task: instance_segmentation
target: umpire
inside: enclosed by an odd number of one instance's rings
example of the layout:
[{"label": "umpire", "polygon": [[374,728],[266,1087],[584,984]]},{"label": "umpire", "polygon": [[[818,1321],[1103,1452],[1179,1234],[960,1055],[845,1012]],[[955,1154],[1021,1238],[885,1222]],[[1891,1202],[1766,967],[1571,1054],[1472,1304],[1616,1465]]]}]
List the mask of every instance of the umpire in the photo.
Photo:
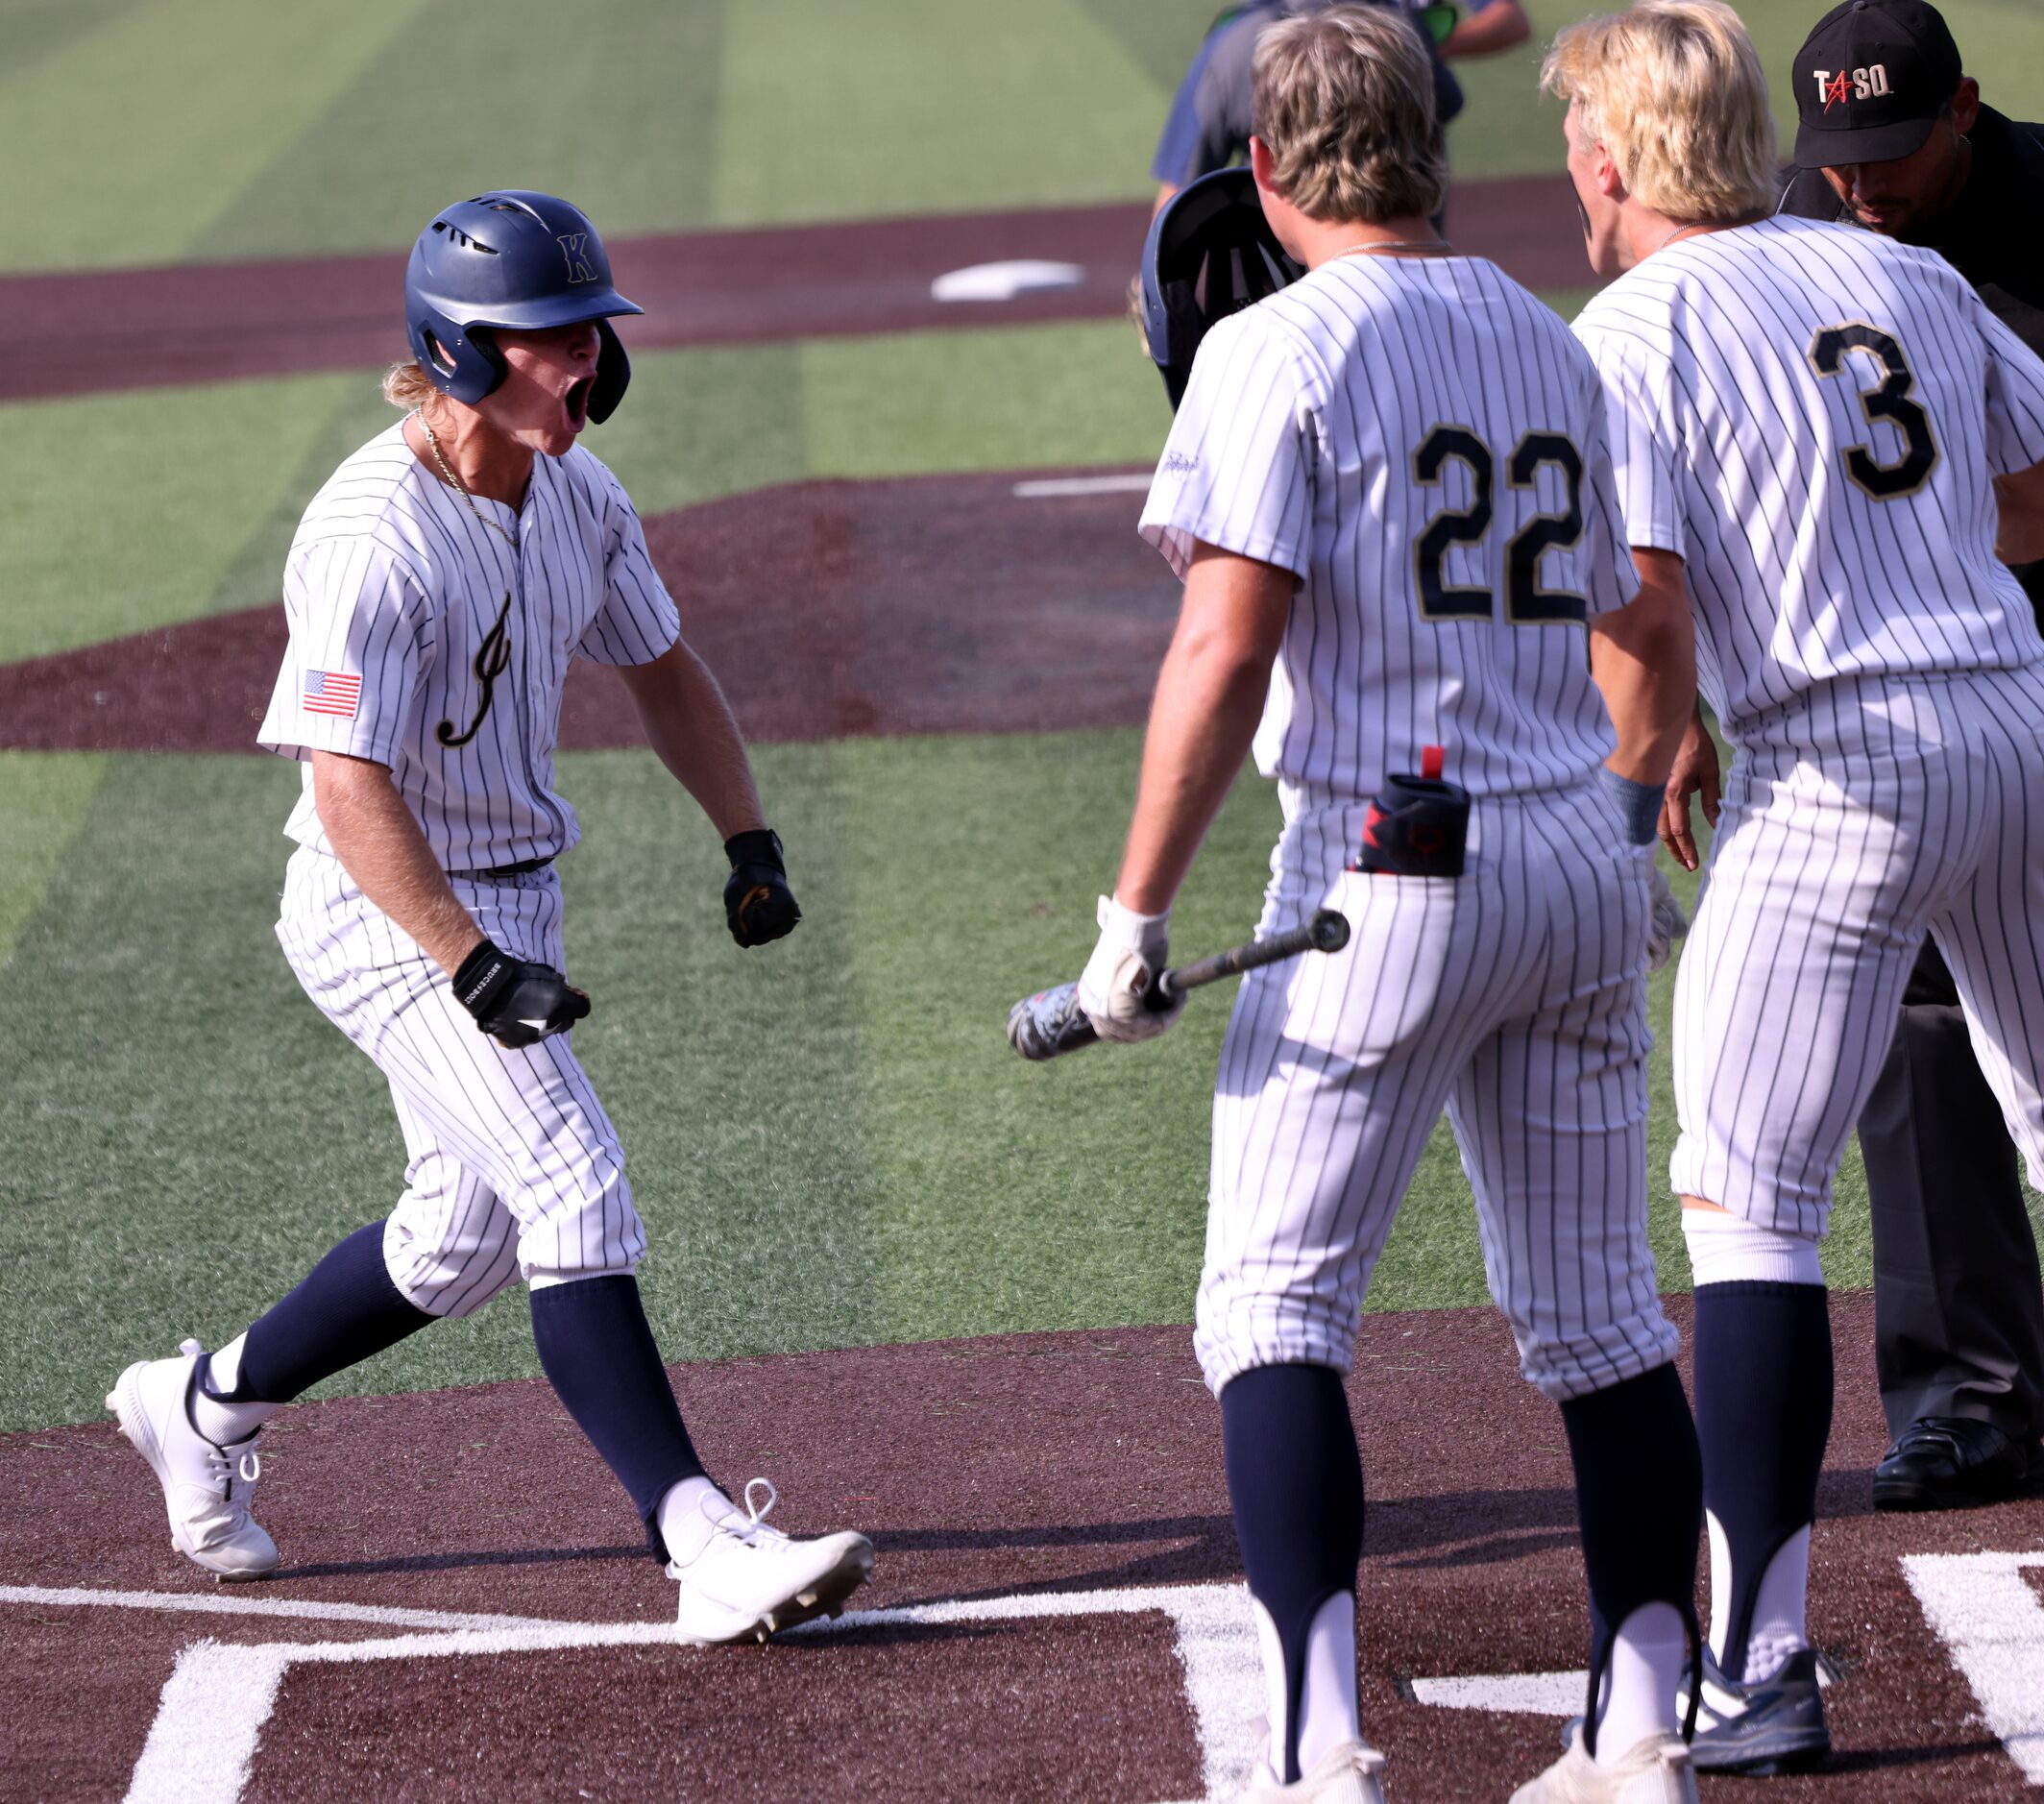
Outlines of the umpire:
[{"label": "umpire", "polygon": [[[1870,1195],[1874,1243],[1878,1375],[1892,1445],[1873,1475],[1877,1509],[1944,1508],[1986,1503],[2044,1487],[2044,1287],[2012,1143],[1970,1043],[1953,979],[1934,941],[1927,941],[1905,994],[1897,1036],[1859,1126]],[[1846,222],[1938,251],[1974,284],[1988,306],[2033,349],[2044,354],[2044,127],[2015,122],[1982,103],[1943,17],[1923,0],[1848,0],[1819,19],[1793,62],[1800,124],[1783,213]],[[2044,626],[2044,563],[2016,569]]]},{"label": "umpire", "polygon": [[[1160,185],[1156,205],[1160,209],[1180,189],[1246,155],[1251,131],[1252,65],[1256,44],[1267,27],[1292,14],[1322,10],[1342,0],[1246,0],[1222,10],[1182,78],[1159,138],[1151,172]],[[1432,51],[1437,115],[1445,126],[1462,110],[1464,91],[1447,65],[1448,59],[1496,54],[1524,41],[1532,30],[1521,0],[1479,0],[1466,17],[1456,6],[1421,4],[1419,0],[1362,0],[1408,13]]]}]

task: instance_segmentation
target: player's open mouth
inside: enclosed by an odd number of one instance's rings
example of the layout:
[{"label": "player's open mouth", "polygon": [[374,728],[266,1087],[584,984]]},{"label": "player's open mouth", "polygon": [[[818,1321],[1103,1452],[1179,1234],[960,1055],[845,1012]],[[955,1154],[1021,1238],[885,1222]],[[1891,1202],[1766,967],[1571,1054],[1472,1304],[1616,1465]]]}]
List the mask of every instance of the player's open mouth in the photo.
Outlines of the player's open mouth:
[{"label": "player's open mouth", "polygon": [[564,407],[571,429],[578,433],[588,424],[588,410],[595,378],[582,378],[572,383],[564,399]]}]

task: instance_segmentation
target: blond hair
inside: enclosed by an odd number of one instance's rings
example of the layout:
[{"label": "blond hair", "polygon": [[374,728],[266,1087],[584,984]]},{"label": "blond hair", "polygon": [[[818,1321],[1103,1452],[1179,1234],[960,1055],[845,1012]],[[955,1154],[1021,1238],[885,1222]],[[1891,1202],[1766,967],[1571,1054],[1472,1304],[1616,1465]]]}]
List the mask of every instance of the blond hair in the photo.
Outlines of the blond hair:
[{"label": "blond hair", "polygon": [[1630,196],[1671,220],[1721,223],[1771,212],[1778,191],[1778,148],[1765,78],[1756,48],[1736,12],[1720,0],[1639,0],[1628,12],[1591,18],[1561,31],[1542,68],[1543,87],[1573,106],[1581,137],[1608,152]]},{"label": "blond hair", "polygon": [[1373,223],[1436,214],[1446,194],[1448,169],[1430,54],[1417,28],[1403,13],[1380,7],[1350,5],[1293,16],[1267,29],[1259,38],[1253,60],[1253,131],[1271,154],[1276,190],[1310,219]]},{"label": "blond hair", "polygon": [[416,360],[406,360],[391,364],[382,378],[381,386],[384,398],[392,405],[407,411],[426,406],[439,399],[441,393]]}]

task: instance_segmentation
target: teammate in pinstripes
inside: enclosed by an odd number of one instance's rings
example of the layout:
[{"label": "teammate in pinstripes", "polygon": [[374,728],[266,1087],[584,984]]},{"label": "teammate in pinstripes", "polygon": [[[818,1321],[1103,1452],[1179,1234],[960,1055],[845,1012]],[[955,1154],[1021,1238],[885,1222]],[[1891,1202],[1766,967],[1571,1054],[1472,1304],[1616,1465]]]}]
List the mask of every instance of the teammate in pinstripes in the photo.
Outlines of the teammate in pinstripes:
[{"label": "teammate in pinstripes", "polygon": [[624,490],[577,438],[623,397],[630,367],[609,320],[641,310],[617,292],[601,240],[578,209],[545,194],[504,190],[448,207],[422,232],[407,269],[404,303],[415,361],[393,368],[384,390],[408,415],[345,460],[304,512],[285,571],[289,644],[259,740],[304,767],[278,938],[302,987],[387,1078],[410,1161],[396,1208],[335,1246],[288,1295],[210,1357],[196,1344],[124,1371],[107,1402],[161,1483],[175,1545],[224,1580],[266,1576],[279,1554],[250,1512],[262,1423],[304,1389],[445,1317],[470,1315],[522,1276],[542,1367],[569,1412],[614,1469],[679,1587],[679,1634],[694,1641],[739,1640],[836,1609],[870,1568],[871,1547],[856,1533],[795,1541],[764,1524],[772,1486],[754,1479],[742,1512],[708,1478],[685,1428],[641,1304],[635,1272],[645,1244],[617,1136],[572,1050],[568,1032],[591,1003],[563,977],[561,886],[552,863],[577,841],[576,816],[553,786],[563,678],[576,655],[618,668],[653,748],[724,837],[733,873],[723,893],[729,929],[742,947],[785,936],[800,917],[736,726],[714,676],[687,646]]},{"label": "teammate in pinstripes", "polygon": [[1196,1352],[1221,1405],[1229,1484],[1270,1686],[1268,1766],[1253,1796],[1375,1804],[1382,1758],[1362,1742],[1354,1641],[1363,1480],[1345,1391],[1367,1282],[1428,1133],[1447,1107],[1475,1192],[1490,1280],[1534,1384],[1559,1403],[1576,1468],[1593,1611],[1592,1719],[1560,1767],[1521,1789],[1520,1801],[1694,1799],[1673,1703],[1691,1650],[1700,1498],[1696,1445],[1645,1238],[1645,965],[1653,930],[1667,958],[1671,903],[1657,916],[1653,830],[1693,688],[1687,610],[1639,587],[1620,537],[1594,370],[1560,321],[1488,261],[1455,255],[1430,229],[1446,175],[1426,49],[1407,21],[1380,8],[1335,8],[1272,26],[1257,50],[1252,169],[1273,232],[1307,275],[1210,329],[1200,347],[1141,523],[1185,582],[1181,617],[1156,687],[1129,842],[1079,994],[1104,1038],[1143,1039],[1171,1023],[1143,1000],[1165,959],[1171,900],[1247,751],[1278,784],[1284,817],[1259,932],[1292,928],[1326,904],[1353,923],[1346,951],[1253,972],[1242,983],[1221,1058]]},{"label": "teammate in pinstripes", "polygon": [[[1699,1767],[1760,1770],[1821,1759],[1830,1744],[1806,1624],[1807,1562],[1832,1401],[1832,1348],[1817,1244],[1828,1228],[1834,1172],[1886,1053],[1910,967],[1929,932],[1952,967],[1986,1073],[2035,1181],[2044,1181],[2037,1020],[2044,1017],[2044,856],[2031,812],[2044,780],[2044,645],[2022,589],[1997,553],[1998,496],[2005,554],[2030,557],[2044,500],[2044,366],[1936,254],[1853,229],[1773,216],[1777,150],[1763,68],[1737,15],[1714,0],[1648,0],[1561,34],[1545,79],[1568,102],[1568,161],[1597,273],[1615,278],[1575,327],[1604,377],[1627,531],[1654,583],[1693,607],[1700,685],[1736,748],[1696,923],[1676,984],[1674,1064],[1681,1132],[1670,1170],[1695,1275],[1694,1383],[1712,1554],[1710,1647],[1695,1756]],[[1668,809],[1687,832],[1688,794],[1671,785]]]}]

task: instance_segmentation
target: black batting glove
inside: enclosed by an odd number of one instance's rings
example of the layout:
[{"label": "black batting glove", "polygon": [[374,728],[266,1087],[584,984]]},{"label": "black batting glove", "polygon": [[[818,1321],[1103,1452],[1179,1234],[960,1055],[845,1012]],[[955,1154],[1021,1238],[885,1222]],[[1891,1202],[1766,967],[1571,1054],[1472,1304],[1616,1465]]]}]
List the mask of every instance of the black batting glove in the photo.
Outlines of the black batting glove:
[{"label": "black batting glove", "polygon": [[567,984],[563,974],[543,963],[515,959],[486,939],[466,958],[452,979],[455,995],[475,1018],[479,1029],[508,1048],[522,1049],[563,1031],[592,1012],[588,994]]},{"label": "black batting glove", "polygon": [[723,893],[727,923],[738,944],[748,948],[787,936],[801,918],[801,912],[787,883],[781,841],[770,828],[742,832],[725,841],[724,849],[732,866]]}]

